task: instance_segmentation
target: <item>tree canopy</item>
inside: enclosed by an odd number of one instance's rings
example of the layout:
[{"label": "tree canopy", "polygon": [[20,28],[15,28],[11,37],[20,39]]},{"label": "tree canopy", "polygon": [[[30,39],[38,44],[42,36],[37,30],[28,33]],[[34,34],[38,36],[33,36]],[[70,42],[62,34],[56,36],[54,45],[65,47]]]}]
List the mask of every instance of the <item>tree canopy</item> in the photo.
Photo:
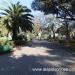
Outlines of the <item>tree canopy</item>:
[{"label": "tree canopy", "polygon": [[75,16],[74,18],[75,12],[75,0],[34,0],[32,3],[31,7],[35,10],[39,10],[44,12],[46,14],[51,14],[49,13],[56,14],[58,18],[60,18],[68,20],[75,20]]}]

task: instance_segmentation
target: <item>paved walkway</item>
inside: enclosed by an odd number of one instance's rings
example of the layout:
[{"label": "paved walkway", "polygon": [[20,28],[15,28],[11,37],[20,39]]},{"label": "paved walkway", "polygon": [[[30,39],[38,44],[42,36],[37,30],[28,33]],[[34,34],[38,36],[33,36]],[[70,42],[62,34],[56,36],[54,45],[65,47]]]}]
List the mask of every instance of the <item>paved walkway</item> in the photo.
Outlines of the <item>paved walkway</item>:
[{"label": "paved walkway", "polygon": [[[67,72],[67,70],[74,70],[75,66],[75,56],[74,56],[66,50],[61,47],[58,45],[54,43],[50,43],[46,41],[42,40],[43,41],[39,40],[33,40],[28,46],[24,47],[18,47],[14,49],[15,51],[11,53],[2,55],[0,57],[0,75],[75,75],[75,71],[71,71]],[[51,69],[53,70],[53,69],[57,71],[50,71]],[[35,69],[36,68],[38,69]],[[61,71],[58,71],[59,70]]]}]

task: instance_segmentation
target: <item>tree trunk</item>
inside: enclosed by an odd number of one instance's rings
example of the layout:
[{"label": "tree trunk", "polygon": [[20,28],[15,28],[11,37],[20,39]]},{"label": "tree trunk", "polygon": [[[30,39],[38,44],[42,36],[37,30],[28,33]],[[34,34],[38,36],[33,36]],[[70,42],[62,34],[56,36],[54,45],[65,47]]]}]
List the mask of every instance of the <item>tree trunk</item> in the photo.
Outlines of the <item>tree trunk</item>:
[{"label": "tree trunk", "polygon": [[53,39],[55,39],[55,32],[53,30]]},{"label": "tree trunk", "polygon": [[17,40],[17,30],[15,26],[13,26],[12,33],[13,33],[12,38],[12,40],[15,40],[13,41]]},{"label": "tree trunk", "polygon": [[69,26],[68,25],[66,21],[66,39],[69,40],[70,38]]}]

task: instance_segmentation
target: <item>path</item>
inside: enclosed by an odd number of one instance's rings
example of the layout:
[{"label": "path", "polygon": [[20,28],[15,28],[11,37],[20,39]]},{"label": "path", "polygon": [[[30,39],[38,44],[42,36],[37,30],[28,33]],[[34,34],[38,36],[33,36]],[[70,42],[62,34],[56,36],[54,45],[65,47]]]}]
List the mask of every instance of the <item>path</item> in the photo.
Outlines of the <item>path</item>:
[{"label": "path", "polygon": [[[9,54],[1,55],[0,58],[0,75],[75,75],[75,74],[74,70],[73,72],[66,72],[62,70],[59,72],[60,71],[50,71],[51,68],[55,68],[55,70],[58,70],[56,69],[60,70],[61,68],[68,69],[66,68],[70,69],[75,68],[75,56],[74,56],[66,50],[65,50],[58,45],[57,44],[48,42],[44,40],[40,41],[42,40],[33,40],[33,42],[28,45],[30,46],[23,47],[19,47],[15,48],[15,51]],[[39,72],[38,69],[37,70],[36,72],[35,70],[34,72],[35,68],[39,68]],[[48,71],[43,71],[43,70],[47,70]]]}]

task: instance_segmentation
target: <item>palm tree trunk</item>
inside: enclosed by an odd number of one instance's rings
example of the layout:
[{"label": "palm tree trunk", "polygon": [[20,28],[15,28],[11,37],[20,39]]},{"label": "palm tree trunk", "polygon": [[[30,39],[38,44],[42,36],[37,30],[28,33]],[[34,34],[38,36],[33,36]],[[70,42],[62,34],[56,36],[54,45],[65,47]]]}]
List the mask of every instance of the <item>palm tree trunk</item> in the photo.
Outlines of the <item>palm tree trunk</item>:
[{"label": "palm tree trunk", "polygon": [[17,31],[16,26],[13,26],[12,33],[13,33],[12,38],[14,41],[17,40]]}]

